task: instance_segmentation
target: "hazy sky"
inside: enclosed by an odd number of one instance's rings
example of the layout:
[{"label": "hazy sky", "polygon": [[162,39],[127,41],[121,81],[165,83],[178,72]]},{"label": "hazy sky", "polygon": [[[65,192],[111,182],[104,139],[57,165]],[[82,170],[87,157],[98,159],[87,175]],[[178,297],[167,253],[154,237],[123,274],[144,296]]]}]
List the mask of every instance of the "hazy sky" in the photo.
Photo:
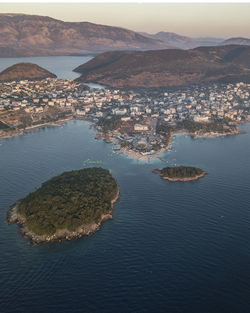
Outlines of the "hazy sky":
[{"label": "hazy sky", "polygon": [[21,13],[45,15],[66,21],[87,21],[96,23],[123,27],[137,31],[144,31],[152,33],[160,31],[168,31],[190,36],[211,36],[229,38],[227,37],[240,36],[250,38],[250,3],[140,3],[49,3],[0,3],[0,13]]}]

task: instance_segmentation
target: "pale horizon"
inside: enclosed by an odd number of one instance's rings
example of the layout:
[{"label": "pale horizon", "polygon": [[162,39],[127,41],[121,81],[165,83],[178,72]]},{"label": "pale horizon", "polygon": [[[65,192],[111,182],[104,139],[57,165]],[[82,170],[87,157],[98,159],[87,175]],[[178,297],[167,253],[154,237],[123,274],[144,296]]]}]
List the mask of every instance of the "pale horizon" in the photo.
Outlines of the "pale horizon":
[{"label": "pale horizon", "polygon": [[242,37],[250,38],[250,20],[249,16],[250,8],[250,3],[139,3],[56,3],[0,3],[0,13],[6,13],[29,14],[47,16],[68,22],[88,22],[124,28],[139,32],[146,32],[153,34],[162,31],[177,33],[184,36],[197,37],[215,37],[219,38]]}]

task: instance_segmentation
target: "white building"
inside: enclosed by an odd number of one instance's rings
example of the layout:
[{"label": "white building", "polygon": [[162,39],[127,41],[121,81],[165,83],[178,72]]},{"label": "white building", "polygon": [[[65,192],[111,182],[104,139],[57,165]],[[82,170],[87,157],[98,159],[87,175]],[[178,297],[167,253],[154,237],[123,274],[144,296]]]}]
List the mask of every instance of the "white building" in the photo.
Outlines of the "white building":
[{"label": "white building", "polygon": [[147,131],[148,130],[148,126],[147,125],[135,124],[134,126],[134,130],[137,131]]}]

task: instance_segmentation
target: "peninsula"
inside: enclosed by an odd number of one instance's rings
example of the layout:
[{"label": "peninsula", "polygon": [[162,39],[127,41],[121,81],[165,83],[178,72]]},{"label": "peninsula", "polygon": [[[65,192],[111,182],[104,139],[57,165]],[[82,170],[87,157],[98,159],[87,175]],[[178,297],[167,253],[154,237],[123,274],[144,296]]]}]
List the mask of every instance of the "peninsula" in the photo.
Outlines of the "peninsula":
[{"label": "peninsula", "polygon": [[160,170],[154,170],[153,172],[157,174],[159,173],[162,179],[167,180],[173,182],[180,182],[180,181],[184,182],[189,181],[193,181],[203,177],[208,173],[199,168],[186,166],[177,166],[175,167],[166,167]]},{"label": "peninsula", "polygon": [[5,69],[5,70],[0,73],[0,81],[11,81],[30,80],[41,80],[47,78],[56,78],[56,75],[41,67],[36,64],[30,63],[19,63],[11,66]]},{"label": "peninsula", "polygon": [[98,230],[103,221],[112,218],[112,212],[114,203],[118,200],[119,194],[119,188],[117,182],[112,176],[109,170],[98,167],[88,168],[66,172],[47,181],[38,189],[16,203],[7,213],[7,220],[8,224],[15,223],[19,225],[21,234],[29,239],[32,244],[40,244],[49,242],[76,239],[85,235],[89,235]]}]

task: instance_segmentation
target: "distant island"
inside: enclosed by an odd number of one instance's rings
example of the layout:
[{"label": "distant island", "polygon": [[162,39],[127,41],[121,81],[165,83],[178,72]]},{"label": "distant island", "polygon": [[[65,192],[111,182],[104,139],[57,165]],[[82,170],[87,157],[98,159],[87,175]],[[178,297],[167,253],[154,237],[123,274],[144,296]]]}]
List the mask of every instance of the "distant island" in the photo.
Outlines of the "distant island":
[{"label": "distant island", "polygon": [[41,67],[36,64],[30,63],[19,63],[9,67],[0,73],[0,82],[12,81],[29,80],[41,80],[48,77],[52,78],[56,78],[57,76],[56,75]]},{"label": "distant island", "polygon": [[203,177],[208,173],[199,168],[186,166],[177,166],[175,167],[166,167],[160,170],[157,169],[153,171],[153,172],[157,174],[158,172],[160,174],[161,178],[172,182],[177,182],[184,181],[182,182],[189,181],[193,181]]},{"label": "distant island", "polygon": [[114,51],[106,52],[97,56],[86,63],[79,66],[74,70],[82,74],[76,81],[89,82],[95,82],[104,85],[117,88],[133,88],[138,87],[143,88],[166,87],[177,87],[197,84],[198,85],[211,83],[215,82],[220,83],[250,82],[250,46],[238,45],[228,45],[224,46],[201,47],[188,50],[175,49],[140,51]]},{"label": "distant island", "polygon": [[31,243],[38,244],[49,242],[74,239],[94,233],[100,226],[103,221],[112,218],[112,212],[114,203],[118,200],[119,194],[119,188],[117,182],[112,176],[109,170],[97,167],[88,168],[66,172],[47,181],[37,190],[31,193],[12,207],[7,214],[7,219],[8,223],[17,223],[20,227],[21,234],[28,238]]}]

